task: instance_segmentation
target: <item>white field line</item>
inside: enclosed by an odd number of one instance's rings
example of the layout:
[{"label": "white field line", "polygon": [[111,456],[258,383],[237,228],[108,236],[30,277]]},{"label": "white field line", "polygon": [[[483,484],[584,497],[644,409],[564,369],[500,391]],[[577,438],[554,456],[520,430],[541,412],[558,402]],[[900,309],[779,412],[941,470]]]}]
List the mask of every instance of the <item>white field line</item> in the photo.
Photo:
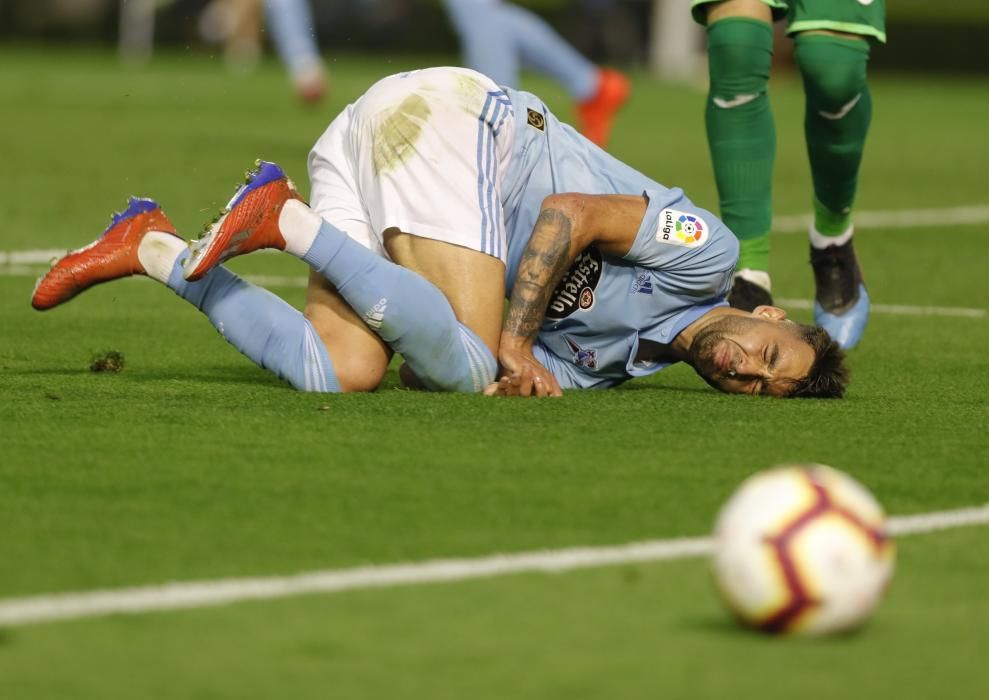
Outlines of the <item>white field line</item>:
[{"label": "white field line", "polygon": [[[859,211],[854,214],[857,228],[893,228],[897,229],[934,226],[988,224],[989,220],[989,204],[938,208],[894,210]],[[65,254],[66,249],[61,248],[14,251],[0,251],[0,265],[43,265]],[[806,233],[812,219],[810,215],[785,215],[774,218],[773,231],[781,233]]]},{"label": "white field line", "polygon": [[[973,205],[936,209],[895,210],[881,211],[860,211],[855,214],[856,227],[864,228],[908,228],[930,226],[977,224],[989,223],[989,205]],[[36,265],[45,265],[65,254],[65,249],[40,249],[16,251],[0,251],[0,276],[33,277],[39,273],[27,266]],[[872,312],[882,314],[921,316],[943,316],[973,318],[985,318],[989,313],[986,309],[975,308],[873,304]],[[290,276],[249,275],[244,278],[254,284],[267,287],[298,288],[307,286],[307,279],[303,276],[294,277]],[[809,215],[778,216],[774,221],[773,230],[782,233],[806,232],[811,220]],[[780,303],[791,308],[806,309],[812,308],[812,301],[796,299],[780,299]]]},{"label": "white field line", "polygon": [[[989,310],[977,308],[929,306],[919,306],[872,303],[871,312],[880,314],[918,316],[941,316],[971,318],[984,318],[989,316]],[[775,298],[775,304],[787,309],[812,309],[814,305],[813,300],[785,298]]]},{"label": "white field line", "polygon": [[[854,220],[857,229],[877,229],[888,228],[899,229],[931,226],[985,224],[989,222],[989,205],[973,205],[943,208],[866,211],[855,211]],[[776,216],[773,221],[773,231],[780,233],[806,233],[813,218],[809,215]]]},{"label": "white field line", "polygon": [[[881,314],[915,316],[937,316],[979,319],[989,317],[989,310],[977,308],[878,304],[874,303],[871,307],[872,313]],[[308,284],[308,278],[304,276],[244,275],[244,279],[253,284],[268,288],[305,288]],[[5,267],[0,266],[0,276],[35,277],[39,274],[38,270],[23,266]],[[776,302],[782,307],[790,309],[813,309],[813,301],[804,299],[777,298]]]},{"label": "white field line", "polygon": [[[0,266],[46,266],[55,260],[63,256],[68,252],[68,248],[51,248],[47,249],[36,249],[5,251],[0,251]],[[266,249],[255,253],[270,254],[278,251]]]},{"label": "white field line", "polygon": [[[933,226],[989,224],[989,205],[971,205],[943,208],[893,210],[859,211],[855,213],[855,223],[858,228],[893,228],[897,229]],[[14,251],[0,251],[0,265],[43,265],[65,254],[66,249],[61,248]],[[810,215],[785,215],[774,218],[773,231],[780,233],[806,233],[812,219]]]},{"label": "white field line", "polygon": [[[614,546],[586,547],[385,565],[319,571],[287,576],[168,583],[160,585],[25,597],[0,600],[0,625],[19,625],[118,614],[135,614],[156,611],[207,607],[253,600],[284,598],[310,594],[460,581],[526,573],[558,573],[588,568],[701,557],[711,554],[713,542],[710,536],[648,541]],[[979,507],[890,518],[888,522],[889,531],[897,536],[927,533],[948,529],[989,524],[989,503]]]},{"label": "white field line", "polygon": [[[43,269],[39,269],[36,262],[25,262],[19,259],[16,263],[5,265],[3,255],[26,258],[28,254],[37,254],[37,258],[44,257],[44,262],[47,266],[49,261],[62,255],[66,251],[56,251],[44,250],[42,251],[23,251],[19,253],[4,253],[0,250],[0,277],[24,277],[37,278],[43,274]],[[253,284],[264,287],[287,288],[306,288],[308,284],[308,278],[305,274],[296,276],[262,275],[243,275],[244,279]],[[52,252],[55,255],[47,255]]]}]

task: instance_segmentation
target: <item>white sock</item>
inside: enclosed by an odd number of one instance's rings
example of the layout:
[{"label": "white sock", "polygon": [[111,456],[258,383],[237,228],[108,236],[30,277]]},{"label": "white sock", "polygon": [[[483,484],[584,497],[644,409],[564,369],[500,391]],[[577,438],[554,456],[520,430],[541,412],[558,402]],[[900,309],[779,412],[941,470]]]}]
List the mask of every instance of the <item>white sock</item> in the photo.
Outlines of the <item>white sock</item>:
[{"label": "white sock", "polygon": [[734,277],[744,279],[763,288],[767,291],[771,291],[771,280],[768,272],[749,268],[744,268],[735,272]]},{"label": "white sock", "polygon": [[817,249],[823,249],[830,246],[840,246],[845,244],[852,238],[854,231],[854,226],[850,225],[844,233],[836,236],[830,236],[822,234],[816,230],[812,224],[809,231],[810,242],[812,246]]},{"label": "white sock", "polygon": [[145,235],[138,247],[138,259],[146,271],[148,276],[161,282],[167,284],[174,267],[176,259],[187,247],[186,242],[173,235],[156,231],[151,231]]},{"label": "white sock", "polygon": [[279,230],[286,243],[285,251],[301,259],[310,249],[322,225],[322,218],[304,203],[297,200],[289,200],[283,207],[279,217]]}]

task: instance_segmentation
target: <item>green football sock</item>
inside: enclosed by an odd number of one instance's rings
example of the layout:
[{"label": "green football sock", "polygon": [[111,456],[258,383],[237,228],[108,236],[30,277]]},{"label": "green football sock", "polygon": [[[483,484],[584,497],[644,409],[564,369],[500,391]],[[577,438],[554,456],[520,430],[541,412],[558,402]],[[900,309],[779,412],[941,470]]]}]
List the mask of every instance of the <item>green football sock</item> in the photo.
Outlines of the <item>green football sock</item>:
[{"label": "green football sock", "polygon": [[818,200],[815,195],[813,203],[814,228],[817,232],[827,236],[838,236],[847,231],[851,223],[851,212],[850,208],[839,211],[834,211],[830,209]]},{"label": "green football sock", "polygon": [[773,38],[771,25],[758,20],[732,17],[713,22],[707,29],[710,82],[710,90],[706,108],[706,127],[720,203],[722,219],[740,240],[740,260],[737,267],[768,271],[769,235],[772,215],[771,198],[772,173],[776,147],[775,126],[767,94]]},{"label": "green football sock", "polygon": [[814,189],[815,229],[822,234],[836,236],[847,231],[851,223],[851,211],[857,188],[857,180],[872,112],[872,104],[866,78],[870,47],[867,41],[824,35],[799,34],[796,39],[796,59],[803,77],[806,102],[805,133]]}]

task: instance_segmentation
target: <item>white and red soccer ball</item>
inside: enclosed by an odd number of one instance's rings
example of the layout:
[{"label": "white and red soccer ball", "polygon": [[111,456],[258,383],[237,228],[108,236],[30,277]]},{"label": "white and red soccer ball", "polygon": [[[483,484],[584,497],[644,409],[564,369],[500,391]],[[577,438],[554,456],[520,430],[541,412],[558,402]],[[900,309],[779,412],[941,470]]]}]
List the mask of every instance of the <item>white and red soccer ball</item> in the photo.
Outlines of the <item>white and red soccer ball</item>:
[{"label": "white and red soccer ball", "polygon": [[727,607],[746,625],[771,633],[816,635],[849,630],[864,623],[883,596],[894,570],[895,546],[886,531],[885,512],[870,492],[847,474],[825,466],[813,464],[777,467],[754,475],[741,484],[720,511],[715,525],[713,567],[715,582]]}]

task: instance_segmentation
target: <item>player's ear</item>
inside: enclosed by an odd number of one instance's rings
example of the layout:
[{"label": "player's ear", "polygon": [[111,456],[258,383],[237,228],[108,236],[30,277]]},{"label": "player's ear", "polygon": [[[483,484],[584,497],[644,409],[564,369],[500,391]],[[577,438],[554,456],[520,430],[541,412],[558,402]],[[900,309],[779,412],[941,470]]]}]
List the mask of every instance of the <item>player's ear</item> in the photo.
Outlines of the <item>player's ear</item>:
[{"label": "player's ear", "polygon": [[786,319],[787,315],[784,309],[774,306],[766,305],[762,305],[755,308],[751,313],[756,317],[774,321],[781,321]]}]

